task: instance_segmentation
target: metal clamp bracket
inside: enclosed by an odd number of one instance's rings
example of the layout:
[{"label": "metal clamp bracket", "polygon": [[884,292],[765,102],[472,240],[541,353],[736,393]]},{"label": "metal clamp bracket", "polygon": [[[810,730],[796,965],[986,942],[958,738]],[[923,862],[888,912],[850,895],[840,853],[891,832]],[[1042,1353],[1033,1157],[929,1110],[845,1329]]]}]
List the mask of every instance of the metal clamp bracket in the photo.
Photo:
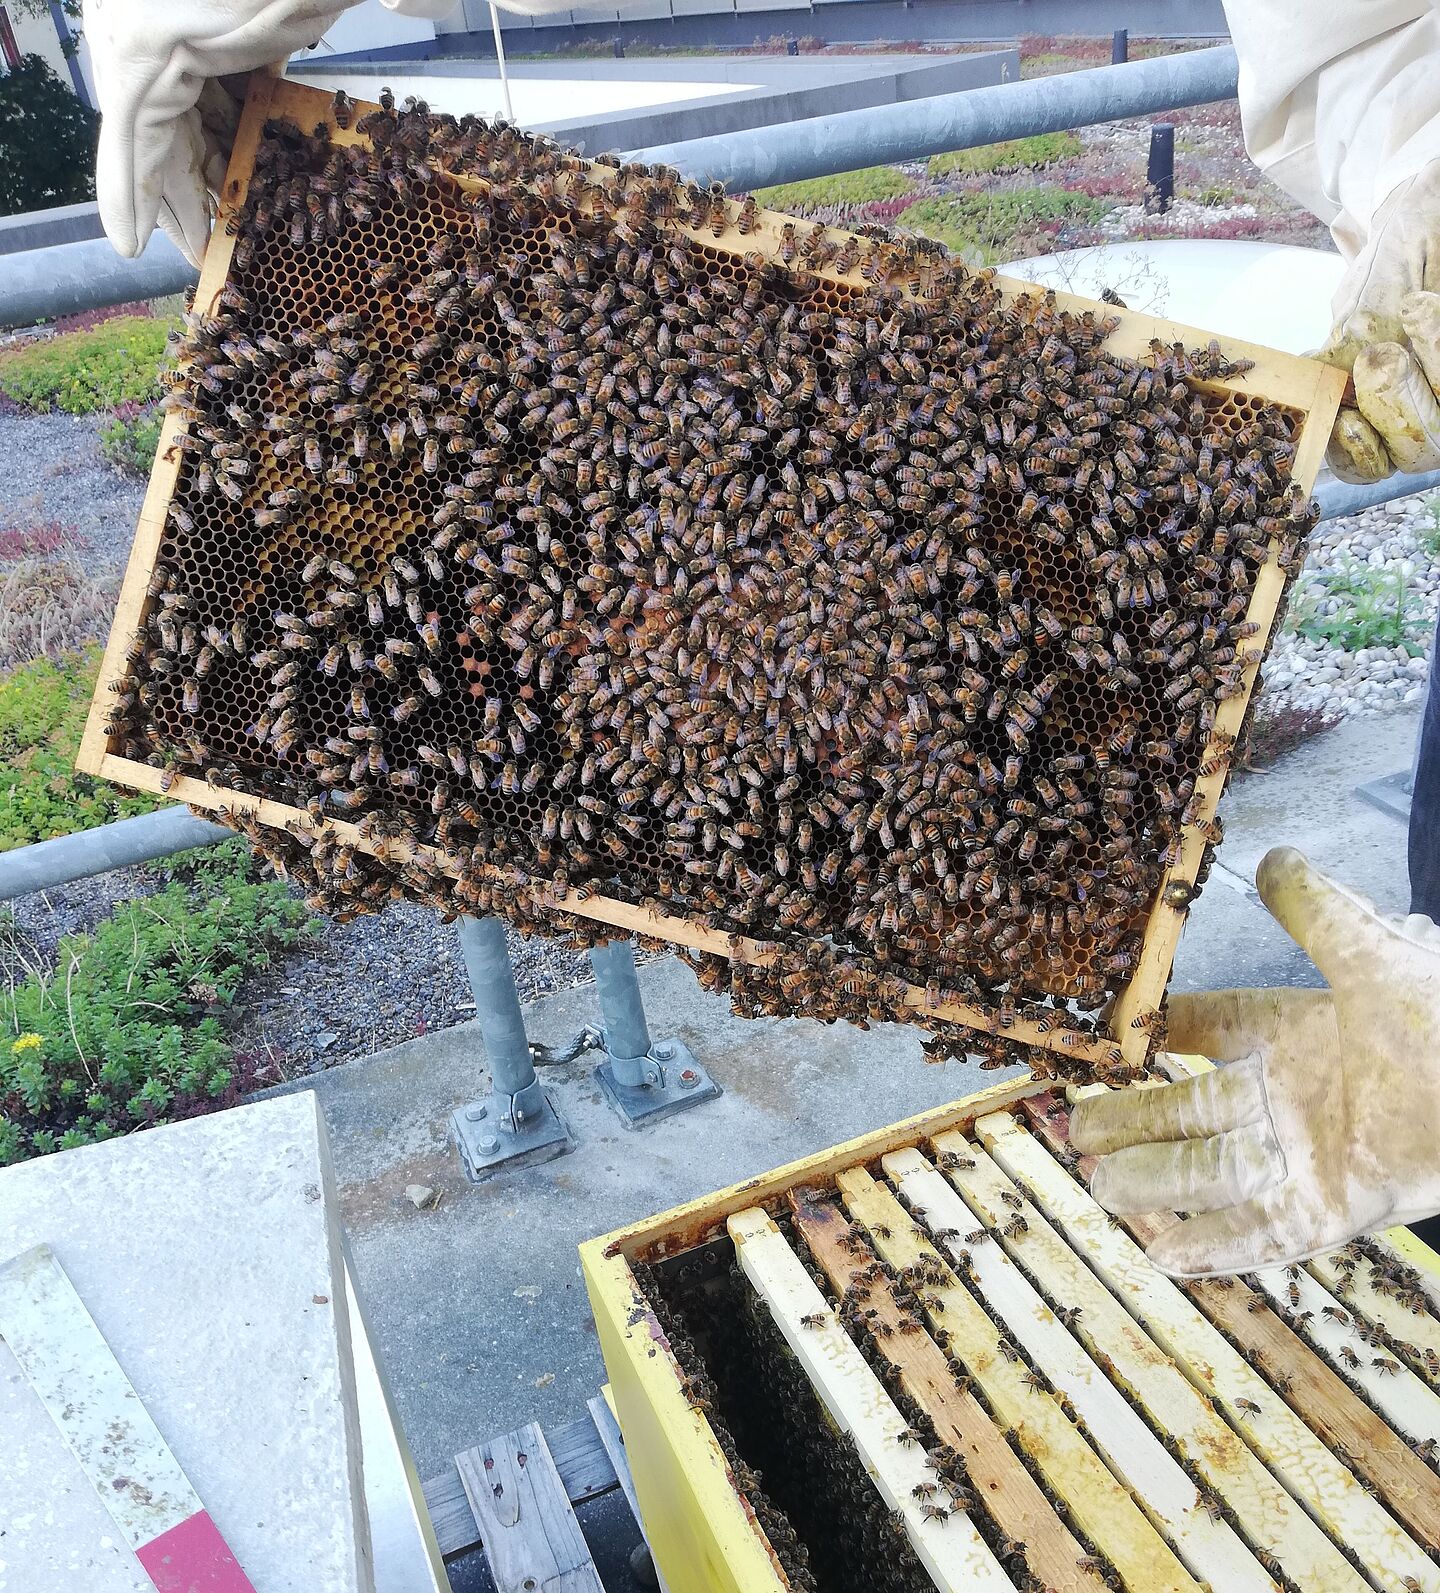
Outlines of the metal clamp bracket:
[{"label": "metal clamp bracket", "polygon": [[494,1092],[482,1099],[456,1109],[451,1118],[451,1126],[467,1177],[479,1181],[504,1166],[543,1162],[574,1150],[574,1141],[552,1098],[536,1084],[514,1095]]},{"label": "metal clamp bracket", "polygon": [[595,1071],[604,1094],[627,1127],[636,1127],[643,1122],[653,1121],[720,1095],[721,1090],[685,1044],[675,1038],[655,1042],[646,1054],[636,1057],[618,1057],[609,1052]]}]

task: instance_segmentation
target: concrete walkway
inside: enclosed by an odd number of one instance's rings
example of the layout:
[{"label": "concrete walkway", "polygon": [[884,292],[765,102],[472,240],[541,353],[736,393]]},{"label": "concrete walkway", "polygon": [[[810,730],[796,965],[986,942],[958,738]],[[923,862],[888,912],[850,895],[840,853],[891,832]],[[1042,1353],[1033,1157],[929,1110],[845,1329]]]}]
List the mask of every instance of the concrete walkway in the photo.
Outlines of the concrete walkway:
[{"label": "concrete walkway", "polygon": [[[702,993],[687,967],[669,958],[639,971],[653,1032],[683,1037],[725,1090],[722,1098],[635,1133],[622,1128],[592,1081],[593,1056],[545,1075],[579,1143],[574,1155],[475,1187],[464,1180],[445,1137],[448,1111],[481,1092],[487,1081],[478,1033],[472,1024],[451,1029],[296,1083],[317,1090],[332,1137],[342,1208],[356,1269],[421,1474],[431,1476],[456,1452],[531,1419],[558,1424],[576,1418],[604,1376],[574,1249],[578,1241],[975,1089],[1000,1077],[965,1065],[925,1066],[915,1029],[736,1019],[724,1001]],[[1409,763],[1415,715],[1348,723],[1286,758],[1269,773],[1243,777],[1224,805],[1227,838],[1205,894],[1192,913],[1177,963],[1175,988],[1318,981],[1313,968],[1269,919],[1253,894],[1254,867],[1269,845],[1290,841],[1391,909],[1405,908],[1405,827],[1354,797],[1354,786]],[[553,1045],[599,1017],[591,986],[539,1000],[526,1011],[530,1038]],[[403,1193],[414,1182],[443,1191],[438,1209],[417,1211]],[[456,1585],[480,1586],[471,1567]]]}]

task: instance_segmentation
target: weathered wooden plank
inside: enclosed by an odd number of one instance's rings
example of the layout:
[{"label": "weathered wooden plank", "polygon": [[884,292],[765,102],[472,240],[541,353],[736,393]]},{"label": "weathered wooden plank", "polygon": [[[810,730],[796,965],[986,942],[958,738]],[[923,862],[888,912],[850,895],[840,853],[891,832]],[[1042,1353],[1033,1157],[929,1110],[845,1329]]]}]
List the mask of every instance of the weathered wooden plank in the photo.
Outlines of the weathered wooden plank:
[{"label": "weathered wooden plank", "polygon": [[605,1593],[540,1426],[533,1423],[456,1457],[456,1466],[481,1533],[485,1553],[498,1593]]},{"label": "weathered wooden plank", "polygon": [[918,1292],[932,1329],[946,1334],[948,1346],[980,1387],[996,1418],[1010,1429],[1085,1536],[1114,1565],[1126,1585],[1156,1593],[1167,1588],[1199,1593],[1198,1586],[1119,1481],[1113,1476],[1048,1390],[1032,1384],[1016,1352],[895,1197],[861,1168],[841,1172],[836,1180],[851,1216],[866,1230],[879,1254],[901,1272],[926,1258],[933,1276],[946,1276],[945,1284],[927,1283]]},{"label": "weathered wooden plank", "polygon": [[[978,1222],[994,1230],[1018,1218],[1028,1226],[1010,1240],[1024,1254],[1033,1209],[1017,1195],[980,1150],[961,1140],[950,1152],[948,1170],[955,1187],[914,1148],[882,1158],[883,1169],[909,1204],[926,1212],[925,1223],[943,1249],[954,1255],[967,1251],[974,1278],[988,1306],[1051,1384],[1071,1401],[1090,1438],[1112,1470],[1130,1487],[1148,1516],[1197,1578],[1232,1592],[1273,1589],[1276,1585],[1229,1525],[1207,1515],[1198,1489],[1151,1429],[1056,1315],[1055,1310],[996,1242],[965,1243],[964,1234]],[[936,1231],[954,1230],[954,1236],[942,1239]]]},{"label": "weathered wooden plank", "polygon": [[[1175,1283],[1151,1265],[1133,1239],[1097,1205],[1083,1185],[1067,1174],[1042,1143],[1007,1114],[979,1120],[975,1133],[999,1164],[1029,1192],[1149,1333],[1218,1404],[1221,1411],[1289,1489],[1338,1540],[1353,1550],[1375,1585],[1403,1593],[1405,1576],[1413,1577],[1421,1589],[1440,1591],[1440,1570],[1260,1374],[1256,1372]],[[1065,1142],[1062,1114],[1047,1115],[1043,1104],[1031,1116],[1057,1145]]]},{"label": "weathered wooden plank", "polygon": [[625,1496],[637,1525],[643,1527],[639,1506],[625,1453],[623,1436],[614,1415],[603,1395],[596,1395],[586,1402],[594,1428],[613,1467],[619,1485]]},{"label": "weathered wooden plank", "polygon": [[570,1501],[576,1505],[612,1489],[618,1484],[616,1470],[593,1421],[587,1416],[546,1431],[546,1441]]},{"label": "weathered wooden plank", "polygon": [[964,1593],[976,1588],[1013,1593],[1013,1585],[967,1515],[958,1512],[942,1519],[929,1519],[913,1489],[936,1480],[925,1450],[909,1441],[905,1420],[774,1222],[759,1207],[730,1217],[728,1226],[740,1268],[765,1304],[837,1426],[853,1438],[858,1453],[890,1511],[899,1513],[914,1551],[940,1589]]},{"label": "weathered wooden plank", "polygon": [[904,1389],[932,1422],[938,1439],[963,1457],[973,1494],[1003,1536],[1023,1545],[1026,1563],[1032,1574],[1058,1593],[1100,1592],[1098,1575],[1080,1564],[1086,1551],[1057,1514],[974,1395],[960,1384],[946,1352],[925,1332],[913,1333],[913,1317],[899,1303],[888,1280],[860,1276],[872,1253],[863,1245],[858,1256],[846,1243],[856,1230],[834,1203],[806,1200],[804,1191],[791,1190],[789,1199],[797,1230],[837,1296],[863,1298],[865,1308],[876,1312],[872,1328],[876,1352],[893,1367]]},{"label": "weathered wooden plank", "polygon": [[[614,1489],[618,1477],[594,1423],[588,1416],[549,1431],[545,1437],[570,1502],[575,1505]],[[445,1471],[423,1483],[424,1498],[442,1555],[447,1558],[479,1545],[481,1535],[454,1462]]]}]

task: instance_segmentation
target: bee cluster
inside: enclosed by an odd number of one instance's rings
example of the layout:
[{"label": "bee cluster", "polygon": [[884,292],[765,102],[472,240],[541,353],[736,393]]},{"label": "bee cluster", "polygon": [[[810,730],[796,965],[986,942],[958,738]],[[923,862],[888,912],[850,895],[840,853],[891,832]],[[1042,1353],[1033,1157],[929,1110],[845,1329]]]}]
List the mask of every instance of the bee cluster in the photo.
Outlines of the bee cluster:
[{"label": "bee cluster", "polygon": [[[262,136],[219,299],[189,318],[172,396],[183,455],[146,602],[106,723],[112,752],[304,813],[288,830],[258,827],[241,800],[220,813],[340,917],[402,896],[582,938],[614,933],[555,910],[556,895],[596,892],[776,944],[764,971],[693,953],[704,977],[747,1009],[909,1019],[906,985],[975,1002],[998,1015],[980,1044],[998,1064],[1018,1009],[1065,1035],[1095,1035],[1098,1012],[1135,968],[1150,905],[1190,823],[1219,838],[1197,809],[1196,781],[1232,759],[1234,739],[1214,732],[1218,704],[1246,690],[1249,597],[1273,542],[1288,577],[1314,518],[1288,480],[1300,416],[1218,384],[1237,370],[1218,351],[1155,345],[1144,362],[1106,352],[1113,321],[1037,294],[1016,298],[923,241],[805,229],[655,168],[586,161],[538,136],[389,100],[362,116],[342,95],[311,133],[276,119]],[[975,1050],[976,1033],[950,1027],[936,1045]]]}]

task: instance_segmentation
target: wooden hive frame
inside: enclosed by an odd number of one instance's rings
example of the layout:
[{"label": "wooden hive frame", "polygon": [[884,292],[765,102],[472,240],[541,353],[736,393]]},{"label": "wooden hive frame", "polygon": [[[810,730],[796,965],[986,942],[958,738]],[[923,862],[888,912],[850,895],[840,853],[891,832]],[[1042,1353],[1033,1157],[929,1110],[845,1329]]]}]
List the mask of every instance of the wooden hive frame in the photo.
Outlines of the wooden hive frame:
[{"label": "wooden hive frame", "polygon": [[[149,618],[148,586],[165,536],[167,510],[177,486],[186,420],[173,412],[167,415],[77,764],[81,770],[137,789],[165,793],[200,810],[221,810],[279,829],[309,822],[303,809],[165,772],[117,753],[107,735],[107,695],[125,674],[127,641]],[[1139,958],[1113,1009],[1112,1030],[1128,1063],[1144,1066],[1153,1045],[1152,1036],[1131,1026],[1135,1016],[1161,1006],[1188,901],[1208,855],[1202,827],[1213,817],[1227,774],[1223,765],[1197,779],[1193,822],[1184,828],[1181,847],[1150,907]],[[1197,385],[1226,404],[1253,399],[1301,414],[1291,479],[1304,493],[1311,490],[1344,386],[1344,375],[1330,367],[1224,338],[1221,349],[1230,360],[1255,362],[1246,375]],[[364,143],[359,133],[333,126],[329,94],[264,73],[252,78],[194,304],[197,314],[213,314],[230,270],[235,240],[226,225],[242,207],[266,119],[286,116],[305,129],[327,122],[335,143]],[[549,904],[558,911],[744,964],[764,966],[778,957],[776,942],[711,929],[698,920],[572,889]],[[1194,346],[1207,342],[1207,334],[1146,315],[1117,310],[1119,325],[1105,345],[1114,354],[1141,359],[1155,340]],[[776,254],[786,217],[761,211],[754,231],[695,231],[677,220],[666,225],[712,251]],[[918,1016],[995,1032],[994,1012],[984,1005],[912,984],[902,999]],[[1271,641],[1286,581],[1273,550],[1255,581],[1246,620],[1259,627],[1253,645],[1258,655]],[[1239,734],[1259,667],[1250,663],[1242,691],[1219,704],[1215,733]],[[1016,1042],[1054,1048],[1058,1033],[1022,1009],[1006,1032]],[[1112,1052],[1105,1040],[1069,1034],[1066,1053],[1073,1061],[1099,1064]],[[375,851],[353,823],[325,819],[340,843]],[[1062,309],[1112,314],[1110,307],[1057,293]],[[841,275],[822,269],[820,277],[855,289],[866,286],[858,270]],[[443,853],[422,846],[418,856],[436,867],[447,867]],[[999,280],[1006,299],[1028,290],[1026,283]],[[851,235],[829,228],[837,240]]]},{"label": "wooden hive frame", "polygon": [[[1109,1220],[1086,1192],[1089,1166],[1068,1148],[1066,1106],[1039,1081],[1008,1082],[784,1166],[581,1245],[582,1263],[649,1540],[670,1593],[763,1593],[791,1586],[760,1523],[742,1471],[756,1456],[722,1447],[711,1421],[718,1397],[696,1400],[693,1366],[678,1361],[652,1293],[662,1272],[680,1285],[734,1263],[873,1479],[937,1586],[951,1585],[949,1567],[967,1564],[975,1586],[991,1585],[994,1555],[1021,1587],[1026,1584],[1004,1541],[1023,1542],[1029,1573],[1065,1593],[1201,1588],[1348,1593],[1440,1589],[1440,1474],[1397,1413],[1391,1420],[1333,1347],[1308,1338],[1304,1313],[1265,1303],[1279,1270],[1250,1283],[1174,1282],[1148,1266],[1137,1247],[1155,1230],[1153,1219]],[[923,1453],[896,1440],[896,1404],[902,1396],[933,1425],[935,1440],[964,1456],[971,1500],[949,1523],[913,1522],[915,1494],[899,1497]],[[1336,1255],[1300,1268],[1306,1303],[1344,1301],[1355,1345],[1387,1316],[1358,1282],[1335,1294]],[[1402,1229],[1372,1241],[1381,1259],[1403,1255],[1434,1284],[1440,1259]],[[1434,1334],[1433,1313],[1391,1318],[1392,1352],[1402,1360]],[[845,1312],[859,1285],[871,1323],[868,1368]],[[1183,1075],[1206,1063],[1161,1055],[1163,1067]]]}]

